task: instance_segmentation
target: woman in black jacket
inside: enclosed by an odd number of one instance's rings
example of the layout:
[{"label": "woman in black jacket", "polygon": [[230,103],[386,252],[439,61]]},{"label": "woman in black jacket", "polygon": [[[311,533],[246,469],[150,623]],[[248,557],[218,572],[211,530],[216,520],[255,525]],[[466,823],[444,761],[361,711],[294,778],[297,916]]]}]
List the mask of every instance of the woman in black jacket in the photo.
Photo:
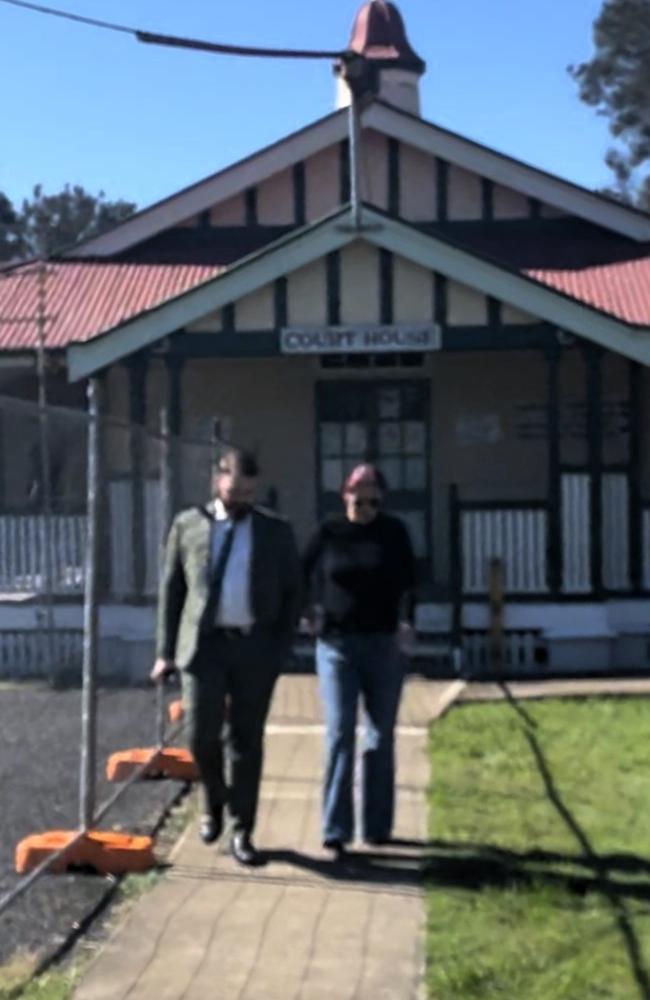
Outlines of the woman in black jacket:
[{"label": "woman in black jacket", "polygon": [[326,763],[323,794],[323,844],[339,857],[354,835],[353,784],[357,706],[361,695],[366,727],[362,771],[362,796],[361,835],[368,844],[386,843],[391,837],[394,808],[394,728],[406,666],[399,635],[412,629],[414,607],[415,559],[405,524],[381,510],[387,486],[383,475],[377,467],[364,463],[353,470],[341,488],[345,514],[323,522],[305,552],[304,565],[307,591],[311,601],[310,618],[317,638],[316,662],[326,722]]}]

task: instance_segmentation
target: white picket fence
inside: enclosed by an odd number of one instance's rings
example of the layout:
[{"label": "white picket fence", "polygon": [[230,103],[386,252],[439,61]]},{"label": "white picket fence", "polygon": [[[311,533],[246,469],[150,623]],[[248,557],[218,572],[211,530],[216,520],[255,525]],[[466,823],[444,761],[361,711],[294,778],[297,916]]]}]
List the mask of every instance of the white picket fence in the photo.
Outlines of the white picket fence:
[{"label": "white picket fence", "polygon": [[70,671],[79,673],[81,668],[83,636],[81,630],[67,629],[57,629],[47,636],[40,629],[4,630],[0,631],[0,679],[17,679],[36,678],[51,679],[53,673],[59,677]]},{"label": "white picket fence", "polygon": [[[536,632],[511,632],[504,632],[503,641],[503,651],[504,661],[503,665],[506,670],[529,672],[533,673],[538,669],[537,662],[537,652],[539,644],[539,638]],[[469,670],[479,674],[483,671],[489,670],[492,664],[491,653],[491,640],[488,633],[473,631],[463,635],[462,640],[463,656],[465,665]]]},{"label": "white picket fence", "polygon": [[[86,537],[86,517],[82,515],[51,515],[47,520],[43,514],[0,515],[0,594],[31,593],[42,593],[46,588],[48,569],[51,576],[51,592],[57,595],[80,594],[83,590],[84,560]],[[43,530],[47,541],[47,550],[43,544]],[[45,556],[49,551],[49,561]]]}]

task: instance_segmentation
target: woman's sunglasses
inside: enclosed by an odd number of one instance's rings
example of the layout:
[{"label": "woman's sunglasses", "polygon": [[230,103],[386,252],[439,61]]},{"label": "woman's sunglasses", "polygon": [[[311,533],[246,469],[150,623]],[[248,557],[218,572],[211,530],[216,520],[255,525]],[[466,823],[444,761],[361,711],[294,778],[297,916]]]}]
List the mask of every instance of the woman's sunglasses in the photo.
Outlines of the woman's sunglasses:
[{"label": "woman's sunglasses", "polygon": [[358,498],[353,501],[353,505],[355,509],[359,509],[363,507],[368,507],[371,509],[379,509],[381,501],[377,498]]}]

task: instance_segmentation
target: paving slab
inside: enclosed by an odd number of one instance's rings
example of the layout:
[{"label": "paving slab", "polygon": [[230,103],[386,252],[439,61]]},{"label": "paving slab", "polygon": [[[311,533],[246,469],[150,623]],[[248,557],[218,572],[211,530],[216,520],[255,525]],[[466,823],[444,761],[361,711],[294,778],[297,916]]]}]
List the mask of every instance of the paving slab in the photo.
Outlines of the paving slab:
[{"label": "paving slab", "polygon": [[429,778],[426,744],[428,723],[461,693],[463,684],[410,679],[406,684],[397,730],[398,777],[395,840],[388,847],[371,849],[357,844],[344,864],[333,864],[320,846],[320,784],[322,772],[323,726],[315,677],[289,674],[278,683],[270,716],[256,840],[268,863],[252,870],[240,867],[228,856],[224,844],[207,847],[200,842],[194,823],[188,827],[173,853],[171,867],[160,883],[135,904],[91,966],[75,994],[75,1000],[349,1000],[420,1000],[424,995],[424,903],[421,879],[427,829],[426,794]]}]

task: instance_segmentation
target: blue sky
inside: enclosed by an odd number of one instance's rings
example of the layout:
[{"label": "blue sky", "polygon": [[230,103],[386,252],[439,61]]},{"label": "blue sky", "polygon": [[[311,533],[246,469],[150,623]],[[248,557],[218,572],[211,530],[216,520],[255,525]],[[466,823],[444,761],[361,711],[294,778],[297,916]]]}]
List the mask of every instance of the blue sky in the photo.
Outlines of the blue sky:
[{"label": "blue sky", "polygon": [[[17,201],[41,181],[47,191],[58,190],[65,182],[80,183],[93,192],[103,188],[109,198],[126,198],[143,207],[331,111],[334,105],[334,83],[329,64],[236,59],[140,45],[132,38],[13,8],[0,2],[0,91],[3,95],[0,140],[0,190]],[[599,0],[398,0],[413,45],[429,66],[422,87],[423,115],[432,121],[588,187],[604,185],[609,177],[603,158],[610,141],[605,121],[580,102],[566,66],[588,58],[592,50],[592,24],[602,4]],[[359,0],[182,0],[51,0],[52,4],[85,15],[161,32],[246,44],[344,48]]]}]

